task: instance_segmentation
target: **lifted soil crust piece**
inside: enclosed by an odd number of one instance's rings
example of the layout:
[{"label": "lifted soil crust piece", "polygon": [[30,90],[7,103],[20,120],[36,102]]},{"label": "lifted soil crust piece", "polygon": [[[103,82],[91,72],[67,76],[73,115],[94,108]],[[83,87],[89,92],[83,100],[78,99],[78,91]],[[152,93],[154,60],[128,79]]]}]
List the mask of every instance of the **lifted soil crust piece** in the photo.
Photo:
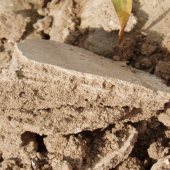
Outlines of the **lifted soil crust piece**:
[{"label": "lifted soil crust piece", "polygon": [[[22,15],[18,15],[12,12],[8,12],[4,14],[1,14],[0,17],[0,36],[1,40],[3,38],[7,38],[5,39],[9,40],[14,43],[17,41],[19,41],[26,30],[27,23],[31,22],[29,17],[24,18]],[[12,23],[14,24],[11,24]]]},{"label": "lifted soil crust piece", "polygon": [[170,161],[169,163],[170,156],[165,156],[167,157],[161,158],[152,166],[151,170],[158,170],[163,169],[167,170],[170,169]]},{"label": "lifted soil crust piece", "polygon": [[149,118],[155,115],[160,110],[164,110],[164,106],[170,99],[169,87],[162,83],[162,80],[154,76],[148,74],[128,67],[123,62],[115,62],[79,48],[57,42],[37,39],[32,40],[27,40],[22,44],[18,44],[15,50],[12,63],[10,69],[2,71],[0,79],[1,98],[0,103],[1,117],[10,117],[10,122],[14,122],[12,126],[45,135],[57,133],[66,134],[72,134],[87,130],[91,131],[98,128],[104,128],[112,124],[130,121],[135,122]]},{"label": "lifted soil crust piece", "polygon": [[[165,107],[170,100],[169,87],[166,86],[161,79],[149,74],[129,67],[124,62],[116,62],[80,48],[58,42],[38,39],[30,39],[22,43],[16,44],[10,67],[2,69],[0,76],[0,125],[1,133],[0,140],[1,144],[0,148],[4,160],[8,160],[11,158],[21,158],[23,162],[29,165],[30,161],[34,159],[41,148],[37,139],[41,138],[43,144],[54,169],[60,165],[63,166],[64,157],[73,169],[86,169],[90,168],[95,169],[107,169],[116,167],[121,162],[128,157],[137,139],[137,130],[129,125],[129,129],[125,128],[120,141],[115,137],[120,146],[106,153],[101,151],[102,156],[90,163],[83,165],[83,158],[90,154],[91,150],[86,139],[81,139],[80,135],[85,132],[93,133],[97,129],[104,129],[111,125],[117,126],[126,122],[136,122],[150,118],[160,113],[166,112]],[[67,150],[64,146],[63,152],[57,154],[58,149],[55,146],[61,147],[65,140],[67,147],[75,147]],[[93,155],[86,160],[90,160],[95,156]],[[109,135],[114,137],[114,132]],[[57,142],[61,144],[57,146]],[[104,150],[108,147],[104,146]],[[71,155],[74,151],[75,155]]]}]

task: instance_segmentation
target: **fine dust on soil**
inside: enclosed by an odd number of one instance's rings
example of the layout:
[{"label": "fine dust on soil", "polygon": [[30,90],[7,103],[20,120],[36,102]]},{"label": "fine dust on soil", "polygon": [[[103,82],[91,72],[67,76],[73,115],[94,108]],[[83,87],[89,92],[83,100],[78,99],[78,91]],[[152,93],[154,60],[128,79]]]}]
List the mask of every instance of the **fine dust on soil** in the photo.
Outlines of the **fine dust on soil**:
[{"label": "fine dust on soil", "polygon": [[[36,38],[48,39],[67,43],[76,46],[81,47],[105,57],[110,58],[116,61],[124,61],[131,67],[145,71],[160,77],[166,80],[166,84],[170,86],[170,35],[169,31],[170,25],[169,4],[169,0],[162,2],[155,0],[146,1],[134,0],[133,16],[131,16],[131,20],[128,27],[129,31],[133,29],[130,33],[125,33],[125,39],[120,52],[117,44],[118,40],[118,31],[119,27],[116,17],[107,25],[101,27],[100,18],[96,18],[97,12],[95,5],[101,6],[100,1],[95,1],[87,0],[83,2],[79,0],[1,0],[0,9],[0,73],[10,65],[15,42],[22,42],[24,39],[33,37]],[[166,113],[162,113],[157,117],[135,123],[128,122],[117,128],[114,124],[103,130],[96,130],[92,132],[86,131],[76,135],[54,136],[41,136],[38,134],[30,132],[23,132],[20,136],[16,136],[17,140],[21,140],[21,145],[18,149],[22,148],[22,152],[25,158],[23,165],[21,158],[14,158],[7,155],[12,151],[10,139],[5,142],[4,149],[0,151],[0,156],[1,162],[0,169],[5,170],[17,170],[32,169],[51,170],[53,169],[72,170],[72,166],[76,170],[83,168],[85,169],[88,164],[93,167],[93,163],[98,161],[100,157],[104,157],[109,152],[121,148],[122,141],[126,131],[135,127],[138,132],[137,140],[131,153],[112,170],[124,170],[128,169],[133,170],[137,169],[142,170],[149,170],[158,160],[163,159],[170,154],[170,123],[166,121],[170,116],[169,105],[165,106]],[[93,20],[86,18],[89,4],[92,6],[91,16]],[[3,141],[5,135],[13,133],[5,129],[1,136]],[[108,18],[111,17],[108,11],[102,9]],[[32,155],[32,163],[28,158],[28,153]],[[165,165],[169,166],[169,158]],[[115,24],[115,29],[111,26]],[[62,156],[65,152],[65,157]]]}]

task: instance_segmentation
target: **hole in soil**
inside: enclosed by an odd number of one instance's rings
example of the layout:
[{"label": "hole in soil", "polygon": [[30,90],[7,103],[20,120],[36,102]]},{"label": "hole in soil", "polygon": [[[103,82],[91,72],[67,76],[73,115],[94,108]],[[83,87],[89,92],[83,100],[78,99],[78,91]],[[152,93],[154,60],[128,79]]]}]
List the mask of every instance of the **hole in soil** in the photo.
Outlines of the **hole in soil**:
[{"label": "hole in soil", "polygon": [[44,39],[46,40],[50,40],[50,36],[48,34],[44,34]]},{"label": "hole in soil", "polygon": [[24,76],[22,71],[21,70],[17,70],[19,71],[16,71],[17,77],[20,79],[24,78],[26,76]]},{"label": "hole in soil", "polygon": [[145,162],[146,162],[145,167],[146,170],[151,170],[149,169],[153,166],[153,162],[151,158],[149,157],[148,150],[152,143],[156,142],[161,140],[161,142],[164,147],[168,146],[169,142],[169,139],[166,139],[165,136],[164,131],[165,133],[166,128],[163,124],[159,123],[157,124],[158,120],[154,117],[148,120],[145,125],[145,121],[143,121],[132,124],[138,131],[138,138],[130,155],[130,156],[138,158],[140,161]]},{"label": "hole in soil", "polygon": [[35,140],[35,133],[34,133],[28,131],[24,132],[21,136],[22,144],[22,146],[25,146],[29,144],[30,142]]},{"label": "hole in soil", "polygon": [[43,6],[43,7],[47,7],[48,2],[51,2],[51,0],[45,0]]},{"label": "hole in soil", "polygon": [[0,160],[0,163],[4,161],[3,156],[2,156]]},{"label": "hole in soil", "polygon": [[79,107],[74,109],[76,110],[75,111],[79,112],[77,113],[82,113],[84,111],[84,107]]},{"label": "hole in soil", "polygon": [[2,40],[1,40],[3,44],[5,44],[7,40],[6,38],[2,38]]},{"label": "hole in soil", "polygon": [[39,134],[35,134],[36,140],[38,144],[38,148],[37,152],[44,153],[42,152],[47,152],[46,146],[45,145],[43,139],[47,137],[48,136],[44,135],[40,136]]},{"label": "hole in soil", "polygon": [[20,146],[25,146],[29,144],[31,141],[36,142],[37,142],[38,146],[38,148],[37,152],[44,153],[42,152],[47,152],[47,150],[43,140],[46,136],[47,137],[46,135],[40,136],[39,134],[27,131],[25,132],[21,135],[22,145]]}]

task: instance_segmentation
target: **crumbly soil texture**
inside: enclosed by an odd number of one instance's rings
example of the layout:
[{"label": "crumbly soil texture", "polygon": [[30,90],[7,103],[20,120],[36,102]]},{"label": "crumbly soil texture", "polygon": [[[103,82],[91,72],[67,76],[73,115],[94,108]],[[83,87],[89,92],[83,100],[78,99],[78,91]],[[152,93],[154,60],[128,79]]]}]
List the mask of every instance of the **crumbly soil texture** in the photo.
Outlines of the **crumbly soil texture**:
[{"label": "crumbly soil texture", "polygon": [[[126,27],[123,44],[118,45],[118,32],[120,28],[111,0],[6,0],[1,0],[0,7],[0,74],[4,73],[12,63],[15,43],[24,41],[26,39],[36,38],[50,40],[68,44],[82,48],[109,59],[112,61],[123,62],[128,66],[151,74],[158,77],[162,80],[163,85],[170,86],[170,7],[170,0],[134,0],[132,12],[130,19]],[[113,122],[103,128],[99,128],[91,130],[86,130],[71,134],[58,133],[40,134],[30,131],[24,131],[24,127],[19,131],[15,131],[15,127],[20,125],[12,124],[4,126],[3,122],[7,122],[6,119],[11,119],[10,114],[17,114],[14,109],[13,113],[6,113],[7,108],[0,106],[0,112],[4,114],[9,114],[8,118],[4,118],[0,115],[0,121],[2,126],[0,130],[0,170],[78,170],[92,169],[109,170],[147,170],[170,169],[170,104],[167,102],[166,106],[149,118],[142,119],[137,122],[129,120],[121,123]],[[48,108],[45,110],[30,110],[24,109],[19,112],[26,112],[28,119],[32,112],[42,115],[45,114],[50,114],[55,111]],[[38,98],[44,97],[36,90],[29,92]],[[139,110],[131,110],[126,106],[122,110],[133,113],[140,112]],[[83,107],[74,108],[78,114],[83,112]],[[18,94],[24,101],[27,94],[23,93]],[[18,71],[17,76],[22,79],[22,71]],[[69,115],[65,118],[66,124],[69,120]],[[50,124],[47,119],[43,124]],[[6,89],[6,93],[11,90]],[[106,109],[110,110],[109,105]],[[42,127],[34,127],[38,129]],[[100,107],[103,107],[101,102]]]}]

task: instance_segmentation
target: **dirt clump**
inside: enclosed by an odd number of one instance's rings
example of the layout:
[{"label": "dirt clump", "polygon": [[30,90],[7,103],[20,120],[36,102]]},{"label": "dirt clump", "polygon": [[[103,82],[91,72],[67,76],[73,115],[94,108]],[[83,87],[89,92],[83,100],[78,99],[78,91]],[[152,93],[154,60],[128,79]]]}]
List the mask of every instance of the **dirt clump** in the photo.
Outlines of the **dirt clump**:
[{"label": "dirt clump", "polygon": [[155,163],[151,169],[152,170],[161,170],[159,169],[165,170],[163,169],[167,170],[165,169],[170,169],[170,164],[169,160],[170,156],[165,156],[167,157],[161,158]]},{"label": "dirt clump", "polygon": [[0,17],[0,37],[1,39],[4,38],[13,42],[13,43],[20,40],[23,34],[26,30],[27,23],[30,22],[30,18],[29,17],[25,18],[24,18],[20,15],[18,15],[12,12],[6,12],[8,13],[1,14]]},{"label": "dirt clump", "polygon": [[148,150],[149,157],[155,160],[159,160],[157,159],[164,157],[168,152],[169,154],[169,150],[170,148],[168,147],[163,147],[161,143],[159,142],[155,142],[151,144]]},{"label": "dirt clump", "polygon": [[50,26],[52,22],[52,18],[48,16],[49,17],[46,17],[42,19],[37,21],[38,22],[33,25],[33,27],[38,31],[36,32],[45,31],[43,32],[47,33],[47,30]]},{"label": "dirt clump", "polygon": [[[47,8],[43,8],[43,10],[38,9],[40,10],[43,15],[48,15],[45,17],[50,16],[48,17],[52,16],[53,20],[51,27],[46,34],[49,34],[51,40],[59,41],[60,42],[64,42],[64,41],[68,35],[69,35],[71,30],[74,31],[75,29],[75,22],[73,21],[76,21],[74,11],[74,5],[73,1],[67,0],[66,1],[62,1],[59,3],[58,3],[54,1],[50,2]],[[41,23],[44,24],[46,23]],[[41,26],[44,27],[46,26]]]},{"label": "dirt clump", "polygon": [[129,157],[128,159],[124,160],[124,162],[119,165],[117,165],[119,166],[114,169],[117,170],[130,170],[128,169],[133,170],[137,170],[135,169],[140,170],[145,170],[143,163],[138,159],[135,157]]},{"label": "dirt clump", "polygon": [[158,76],[162,77],[167,80],[170,80],[170,62],[159,61],[157,65],[156,66],[154,74]]},{"label": "dirt clump", "polygon": [[[165,112],[159,114],[158,116],[158,120],[164,124],[165,126],[170,127],[170,121],[169,123],[170,119],[170,108],[168,107]],[[168,106],[169,106],[169,105],[168,104]]]},{"label": "dirt clump", "polygon": [[170,72],[169,68],[170,56],[168,52],[167,54],[167,49],[161,47],[163,46],[159,46],[155,44],[157,43],[147,44],[149,43],[146,44],[143,36],[138,35],[136,38],[137,39],[128,39],[130,38],[125,39],[122,45],[121,46],[117,45],[113,46],[113,54],[114,52],[113,60],[117,61],[121,60],[122,61],[126,61],[128,64],[137,69],[141,69],[157,76],[164,78],[164,79],[169,81],[170,79]]},{"label": "dirt clump", "polygon": [[6,52],[0,52],[0,69],[5,68],[7,68],[9,66],[11,59],[11,54],[9,52],[5,51]]},{"label": "dirt clump", "polygon": [[20,170],[21,169],[19,165],[17,165],[17,160],[13,159],[9,159],[4,161],[3,161],[1,165],[1,169],[6,170],[10,169],[15,170]]},{"label": "dirt clump", "polygon": [[121,46],[118,45],[114,46],[113,47],[114,54],[118,54],[118,57],[119,55],[121,61],[127,61],[133,59],[131,60],[135,60],[136,56],[134,53],[134,49],[136,45],[136,41],[130,38],[126,39],[125,40]]},{"label": "dirt clump", "polygon": [[157,46],[155,46],[147,44],[142,44],[141,49],[141,54],[145,56],[148,56],[153,53],[157,50]]},{"label": "dirt clump", "polygon": [[[87,147],[86,144],[86,142],[81,139],[81,135],[80,135],[77,137],[73,135],[71,135],[67,137],[65,137],[61,135],[55,135],[57,136],[52,135],[50,136],[49,136],[44,139],[44,143],[51,157],[52,153],[55,160],[60,160],[62,163],[62,160],[68,161],[71,166],[72,167],[77,170],[77,169],[81,169],[83,163],[83,159],[85,159]],[[55,166],[54,164],[54,161],[52,158],[52,166],[53,166],[57,167],[57,161]],[[52,168],[56,169],[54,167]]]},{"label": "dirt clump", "polygon": [[141,60],[140,63],[140,68],[150,68],[152,64],[152,62],[147,58],[145,58]]},{"label": "dirt clump", "polygon": [[47,8],[41,8],[37,10],[38,14],[45,17],[46,16],[49,14],[49,9]]}]

